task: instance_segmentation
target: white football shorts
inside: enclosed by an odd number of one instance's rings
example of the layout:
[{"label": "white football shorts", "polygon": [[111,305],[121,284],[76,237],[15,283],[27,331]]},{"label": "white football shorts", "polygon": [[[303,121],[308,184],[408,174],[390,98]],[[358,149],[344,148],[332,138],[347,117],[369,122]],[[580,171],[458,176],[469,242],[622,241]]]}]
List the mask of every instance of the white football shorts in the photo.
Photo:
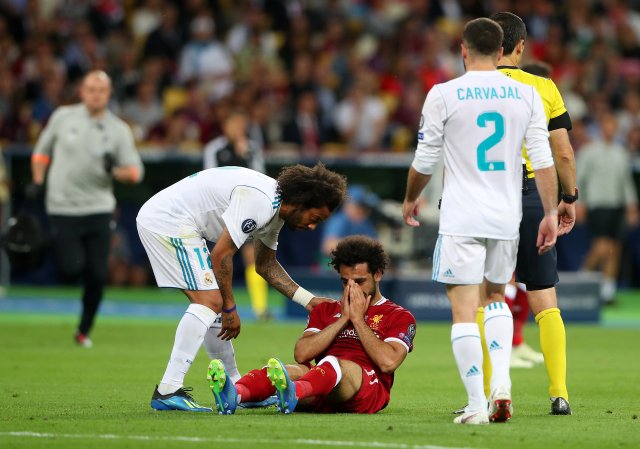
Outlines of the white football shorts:
[{"label": "white football shorts", "polygon": [[503,240],[445,235],[440,234],[434,250],[433,261],[433,272],[432,279],[445,284],[468,285],[481,284],[484,278],[493,283],[500,284],[506,284],[511,278],[515,269],[519,239],[509,240]]},{"label": "white football shorts", "polygon": [[169,237],[155,233],[137,224],[138,232],[151,264],[158,287],[171,287],[183,290],[218,290],[219,288],[213,272],[210,256],[205,240],[200,237],[184,238]]}]

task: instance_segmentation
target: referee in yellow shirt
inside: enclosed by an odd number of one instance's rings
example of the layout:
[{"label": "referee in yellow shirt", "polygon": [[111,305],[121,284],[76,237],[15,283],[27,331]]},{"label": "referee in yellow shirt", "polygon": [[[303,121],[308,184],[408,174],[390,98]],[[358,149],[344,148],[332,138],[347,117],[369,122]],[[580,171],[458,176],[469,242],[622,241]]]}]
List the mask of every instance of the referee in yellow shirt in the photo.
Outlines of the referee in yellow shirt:
[{"label": "referee in yellow shirt", "polygon": [[[566,382],[566,342],[565,327],[558,307],[555,285],[558,281],[557,266],[557,255],[555,247],[544,255],[538,255],[536,244],[538,224],[544,214],[540,197],[535,187],[534,176],[526,151],[523,146],[523,161],[526,165],[526,177],[523,181],[523,215],[520,227],[520,239],[516,269],[516,281],[526,284],[528,300],[540,330],[540,342],[550,383],[549,394],[552,402],[551,415],[571,415]],[[526,28],[520,17],[509,12],[499,12],[490,17],[500,25],[504,33],[503,56],[499,63],[498,69],[507,76],[525,84],[534,86],[542,99],[548,121],[551,145],[562,193],[558,208],[559,224],[559,236],[570,232],[575,222],[575,203],[577,199],[575,159],[573,150],[568,137],[568,132],[572,127],[570,118],[558,89],[552,80],[527,73],[518,68],[523,56]],[[478,322],[483,322],[484,318],[479,315]],[[485,367],[485,377],[490,377]]]}]

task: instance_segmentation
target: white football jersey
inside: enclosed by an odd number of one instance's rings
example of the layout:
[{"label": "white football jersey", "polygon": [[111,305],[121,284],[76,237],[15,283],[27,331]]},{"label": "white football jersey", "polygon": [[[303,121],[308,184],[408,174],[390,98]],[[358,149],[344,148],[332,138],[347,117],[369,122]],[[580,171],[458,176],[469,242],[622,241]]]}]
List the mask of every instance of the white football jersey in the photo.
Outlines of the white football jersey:
[{"label": "white football jersey", "polygon": [[149,230],[162,235],[181,238],[203,237],[215,243],[226,226],[235,244],[238,248],[250,237],[261,240],[267,247],[275,250],[277,246],[277,239],[284,222],[278,215],[280,207],[280,196],[277,192],[277,181],[261,173],[245,168],[231,166],[204,170],[194,174],[176,183],[157,193],[142,206],[137,217],[138,224]]},{"label": "white football jersey", "polygon": [[440,234],[498,239],[517,239],[522,212],[522,165],[521,148],[524,139],[534,170],[545,168],[553,165],[546,118],[542,102],[534,88],[506,77],[497,71],[471,71],[451,81],[436,85],[429,91],[423,107],[417,147],[412,167],[422,174],[431,174],[437,163],[440,152],[444,153],[445,171],[440,220]]}]

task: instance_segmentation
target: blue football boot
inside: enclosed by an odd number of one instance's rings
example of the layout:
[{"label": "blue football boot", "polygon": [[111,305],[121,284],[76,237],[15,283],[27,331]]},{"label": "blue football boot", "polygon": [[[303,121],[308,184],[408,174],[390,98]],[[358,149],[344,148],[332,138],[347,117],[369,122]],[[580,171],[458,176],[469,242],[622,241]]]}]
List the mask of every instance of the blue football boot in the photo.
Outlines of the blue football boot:
[{"label": "blue football boot", "polygon": [[160,394],[158,390],[158,386],[156,386],[150,404],[153,409],[165,411],[170,410],[175,410],[197,412],[212,412],[211,408],[200,406],[193,398],[190,393],[193,389],[189,387],[180,388],[174,392],[164,395]]},{"label": "blue football boot", "polygon": [[223,362],[219,359],[215,359],[210,362],[207,374],[207,379],[213,394],[217,410],[219,414],[234,414],[237,407],[237,391],[233,383],[226,372]]},{"label": "blue football boot", "polygon": [[242,402],[237,405],[240,407],[249,409],[250,408],[264,408],[273,406],[277,404],[279,400],[275,394],[261,401],[251,402]]},{"label": "blue football boot", "polygon": [[293,413],[297,405],[298,401],[296,394],[296,389],[295,382],[291,380],[282,362],[276,358],[270,358],[267,364],[267,376],[276,389],[276,394],[278,399],[278,403],[277,407],[280,412],[287,414]]}]

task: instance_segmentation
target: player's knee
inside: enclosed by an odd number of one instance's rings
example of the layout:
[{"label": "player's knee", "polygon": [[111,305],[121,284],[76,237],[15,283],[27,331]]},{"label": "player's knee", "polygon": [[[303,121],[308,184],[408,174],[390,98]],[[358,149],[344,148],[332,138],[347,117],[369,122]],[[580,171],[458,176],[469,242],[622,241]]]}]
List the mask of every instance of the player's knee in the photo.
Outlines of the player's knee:
[{"label": "player's knee", "polygon": [[307,373],[310,369],[309,365],[305,364],[287,364],[285,367],[290,377],[294,381],[296,381]]},{"label": "player's knee", "polygon": [[183,293],[188,297],[190,302],[194,304],[199,304],[209,308],[218,314],[222,312],[222,298],[218,290],[183,290]]}]

